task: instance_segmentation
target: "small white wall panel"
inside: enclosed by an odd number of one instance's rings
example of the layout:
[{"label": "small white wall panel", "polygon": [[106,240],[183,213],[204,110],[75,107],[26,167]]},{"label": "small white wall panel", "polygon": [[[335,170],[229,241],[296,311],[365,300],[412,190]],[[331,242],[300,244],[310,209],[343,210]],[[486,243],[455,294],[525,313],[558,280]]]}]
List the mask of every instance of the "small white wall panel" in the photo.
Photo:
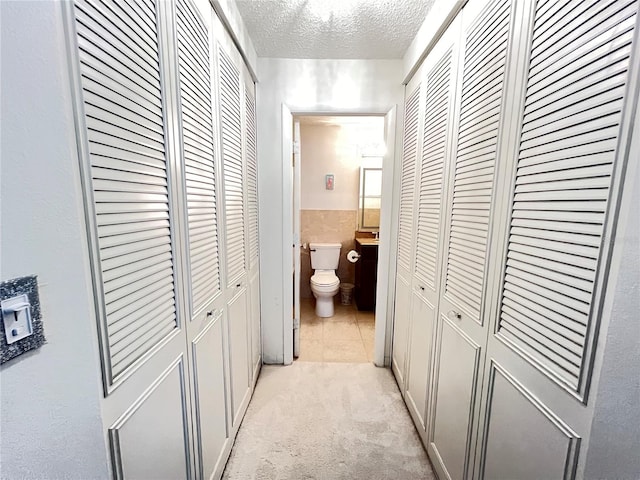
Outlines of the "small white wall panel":
[{"label": "small white wall panel", "polygon": [[403,141],[402,171],[401,182],[398,239],[398,264],[404,267],[407,271],[411,271],[410,265],[411,261],[411,254],[413,247],[414,191],[418,150],[418,141],[420,94],[419,85],[408,97],[405,103],[404,134]]},{"label": "small white wall panel", "polygon": [[600,258],[618,136],[637,6],[636,2],[603,2],[569,3],[546,2],[537,4],[526,98],[509,233],[507,260],[498,332],[535,362],[551,372],[563,382],[577,389],[584,361],[584,350],[591,320],[595,280]]},{"label": "small white wall panel", "polygon": [[448,148],[451,94],[453,88],[452,75],[452,51],[448,50],[428,74],[426,89],[426,105],[421,166],[420,173],[419,196],[417,210],[416,255],[415,272],[427,281],[428,285],[433,289],[437,282],[437,267],[440,248],[439,244],[442,196],[444,187],[443,174]]},{"label": "small white wall panel", "polygon": [[501,0],[490,4],[466,33],[459,129],[456,155],[445,290],[447,294],[473,314],[474,318],[479,319],[484,288],[485,267],[499,128],[510,21],[511,0]]},{"label": "small white wall panel", "polygon": [[225,230],[226,266],[227,286],[231,286],[245,271],[245,231],[244,178],[242,153],[240,77],[239,71],[223,49],[219,47],[220,118],[222,130],[221,140],[222,148],[225,218]]},{"label": "small white wall panel", "polygon": [[182,138],[185,172],[185,186],[187,205],[192,314],[202,309],[221,288],[217,221],[218,217],[216,182],[216,167],[214,147],[214,134],[211,86],[211,71],[208,29],[196,9],[189,0],[179,0],[176,9]]},{"label": "small white wall panel", "polygon": [[107,2],[77,1],[75,11],[81,76],[90,160],[91,190],[93,197],[104,305],[110,381],[117,377],[176,328],[176,311],[174,289],[174,268],[163,116],[155,6],[154,2],[139,3],[134,9],[124,2]]}]

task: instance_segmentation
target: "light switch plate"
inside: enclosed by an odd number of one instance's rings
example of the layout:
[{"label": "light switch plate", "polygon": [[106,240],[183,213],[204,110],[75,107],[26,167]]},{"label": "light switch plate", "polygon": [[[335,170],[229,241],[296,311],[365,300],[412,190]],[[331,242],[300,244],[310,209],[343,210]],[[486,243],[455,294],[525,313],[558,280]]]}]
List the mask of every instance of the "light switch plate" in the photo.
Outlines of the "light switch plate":
[{"label": "light switch plate", "polygon": [[31,318],[31,306],[27,295],[24,294],[0,301],[0,310],[2,314],[7,344],[11,344],[33,334]]},{"label": "light switch plate", "polygon": [[[0,303],[3,307],[5,301],[10,300],[13,306],[24,302],[25,298],[30,306],[28,310],[31,322],[31,334],[25,335],[29,330],[24,326],[15,326],[9,330],[9,339],[6,334],[5,329],[4,315],[0,313],[3,321],[0,321],[0,364],[7,362],[29,351],[37,349],[46,343],[43,326],[37,276],[31,275],[8,280],[0,281]],[[18,308],[18,323],[23,325],[27,315],[25,310]],[[13,321],[15,325],[15,313],[9,312],[9,320],[13,315]],[[9,343],[11,337],[22,337]],[[12,335],[15,328],[17,335]],[[17,297],[21,300],[11,300]]]}]

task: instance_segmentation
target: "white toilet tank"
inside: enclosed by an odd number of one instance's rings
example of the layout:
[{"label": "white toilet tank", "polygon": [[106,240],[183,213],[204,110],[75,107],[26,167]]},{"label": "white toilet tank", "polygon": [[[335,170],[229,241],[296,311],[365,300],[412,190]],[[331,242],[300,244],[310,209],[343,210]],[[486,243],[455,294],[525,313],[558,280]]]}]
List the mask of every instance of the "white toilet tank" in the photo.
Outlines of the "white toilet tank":
[{"label": "white toilet tank", "polygon": [[312,269],[317,270],[335,270],[338,268],[341,245],[340,243],[309,243],[310,248],[311,264]]}]

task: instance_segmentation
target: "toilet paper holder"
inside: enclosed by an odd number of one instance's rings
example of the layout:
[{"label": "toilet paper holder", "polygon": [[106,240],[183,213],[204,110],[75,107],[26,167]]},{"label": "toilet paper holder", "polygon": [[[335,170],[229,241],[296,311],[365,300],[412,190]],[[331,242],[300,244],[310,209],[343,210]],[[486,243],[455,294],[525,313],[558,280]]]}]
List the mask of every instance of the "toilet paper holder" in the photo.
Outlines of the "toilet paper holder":
[{"label": "toilet paper holder", "polygon": [[346,257],[349,262],[354,263],[362,256],[359,253],[354,250],[350,250],[347,254]]}]

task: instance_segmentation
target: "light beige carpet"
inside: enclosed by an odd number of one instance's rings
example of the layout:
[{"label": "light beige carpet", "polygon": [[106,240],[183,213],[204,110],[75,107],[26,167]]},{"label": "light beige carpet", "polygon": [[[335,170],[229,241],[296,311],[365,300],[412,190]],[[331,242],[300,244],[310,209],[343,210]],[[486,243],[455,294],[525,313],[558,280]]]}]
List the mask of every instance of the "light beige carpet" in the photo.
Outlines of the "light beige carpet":
[{"label": "light beige carpet", "polygon": [[434,479],[429,462],[390,371],[367,364],[321,363],[296,361],[292,366],[264,366],[253,397],[239,432],[223,477],[231,480],[260,479],[322,480],[345,479]]}]

